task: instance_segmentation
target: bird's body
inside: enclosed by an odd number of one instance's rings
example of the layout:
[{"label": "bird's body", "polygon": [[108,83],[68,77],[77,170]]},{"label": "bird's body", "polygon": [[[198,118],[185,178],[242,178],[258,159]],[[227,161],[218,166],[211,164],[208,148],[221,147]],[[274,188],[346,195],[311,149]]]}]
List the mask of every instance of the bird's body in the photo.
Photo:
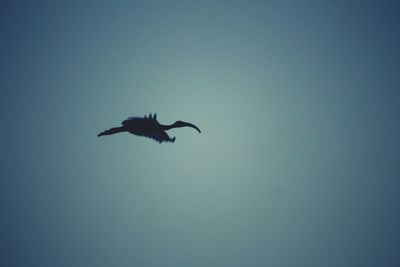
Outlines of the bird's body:
[{"label": "bird's body", "polygon": [[102,132],[97,136],[110,135],[122,132],[128,132],[138,136],[142,136],[154,139],[160,143],[165,142],[175,142],[175,137],[171,138],[168,135],[165,131],[173,128],[184,127],[190,127],[196,129],[200,133],[200,129],[196,126],[190,123],[181,121],[177,121],[173,124],[169,125],[163,125],[158,122],[156,118],[156,113],[153,117],[150,113],[149,117],[131,117],[127,119],[122,122],[122,126],[109,129]]}]

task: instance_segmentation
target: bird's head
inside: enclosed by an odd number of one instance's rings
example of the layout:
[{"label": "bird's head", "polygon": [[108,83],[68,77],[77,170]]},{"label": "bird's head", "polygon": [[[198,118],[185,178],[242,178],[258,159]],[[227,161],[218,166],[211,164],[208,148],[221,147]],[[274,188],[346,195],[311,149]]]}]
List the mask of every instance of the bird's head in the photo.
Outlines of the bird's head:
[{"label": "bird's head", "polygon": [[174,128],[181,127],[190,127],[196,130],[200,133],[201,133],[200,129],[196,126],[193,124],[187,122],[181,121],[176,121],[173,125]]}]

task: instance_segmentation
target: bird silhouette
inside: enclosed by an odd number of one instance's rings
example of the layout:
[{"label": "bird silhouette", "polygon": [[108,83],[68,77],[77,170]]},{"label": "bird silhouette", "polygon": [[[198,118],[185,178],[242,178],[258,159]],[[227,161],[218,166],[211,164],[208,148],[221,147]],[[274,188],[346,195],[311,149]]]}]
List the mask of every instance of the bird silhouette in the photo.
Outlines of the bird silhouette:
[{"label": "bird silhouette", "polygon": [[190,123],[182,121],[177,121],[170,125],[165,125],[161,124],[157,121],[156,114],[152,115],[151,112],[147,118],[147,116],[141,117],[131,117],[127,119],[122,122],[122,126],[118,127],[114,127],[109,129],[102,132],[97,135],[98,136],[110,135],[122,132],[128,132],[135,135],[147,137],[153,139],[159,143],[166,142],[174,142],[176,137],[170,138],[166,132],[168,130],[175,128],[186,127],[190,127],[196,129],[200,133],[201,133],[200,129],[196,126]]}]

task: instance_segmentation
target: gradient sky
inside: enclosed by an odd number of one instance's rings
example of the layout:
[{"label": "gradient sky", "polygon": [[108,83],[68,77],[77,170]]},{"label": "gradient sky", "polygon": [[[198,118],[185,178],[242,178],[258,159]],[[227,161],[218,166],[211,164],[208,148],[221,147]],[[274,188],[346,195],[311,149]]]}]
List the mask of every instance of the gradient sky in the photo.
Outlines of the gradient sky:
[{"label": "gradient sky", "polygon": [[[0,228],[0,266],[209,266],[333,266],[400,266],[400,230],[399,59],[399,6],[392,1],[201,1],[0,1],[0,111],[3,127],[1,131]],[[151,140],[126,134],[97,138],[96,134],[134,115],[141,115],[157,112],[161,124],[182,120],[193,122],[202,129],[201,135],[189,128],[170,131],[177,138],[174,144],[159,144]]]}]

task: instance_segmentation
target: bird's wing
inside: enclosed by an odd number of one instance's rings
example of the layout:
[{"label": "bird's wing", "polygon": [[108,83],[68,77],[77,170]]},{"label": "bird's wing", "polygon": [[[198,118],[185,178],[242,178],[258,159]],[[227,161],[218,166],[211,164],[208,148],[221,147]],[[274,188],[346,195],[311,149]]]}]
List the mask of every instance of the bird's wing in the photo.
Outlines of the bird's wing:
[{"label": "bird's wing", "polygon": [[138,121],[140,121],[144,118],[136,117],[130,117],[128,118],[122,122],[121,123],[122,125],[127,126],[128,126],[137,122]]},{"label": "bird's wing", "polygon": [[153,139],[159,142],[159,143],[166,142],[174,142],[176,137],[172,138],[171,139],[165,131],[158,131],[156,132],[148,133],[144,136]]}]

